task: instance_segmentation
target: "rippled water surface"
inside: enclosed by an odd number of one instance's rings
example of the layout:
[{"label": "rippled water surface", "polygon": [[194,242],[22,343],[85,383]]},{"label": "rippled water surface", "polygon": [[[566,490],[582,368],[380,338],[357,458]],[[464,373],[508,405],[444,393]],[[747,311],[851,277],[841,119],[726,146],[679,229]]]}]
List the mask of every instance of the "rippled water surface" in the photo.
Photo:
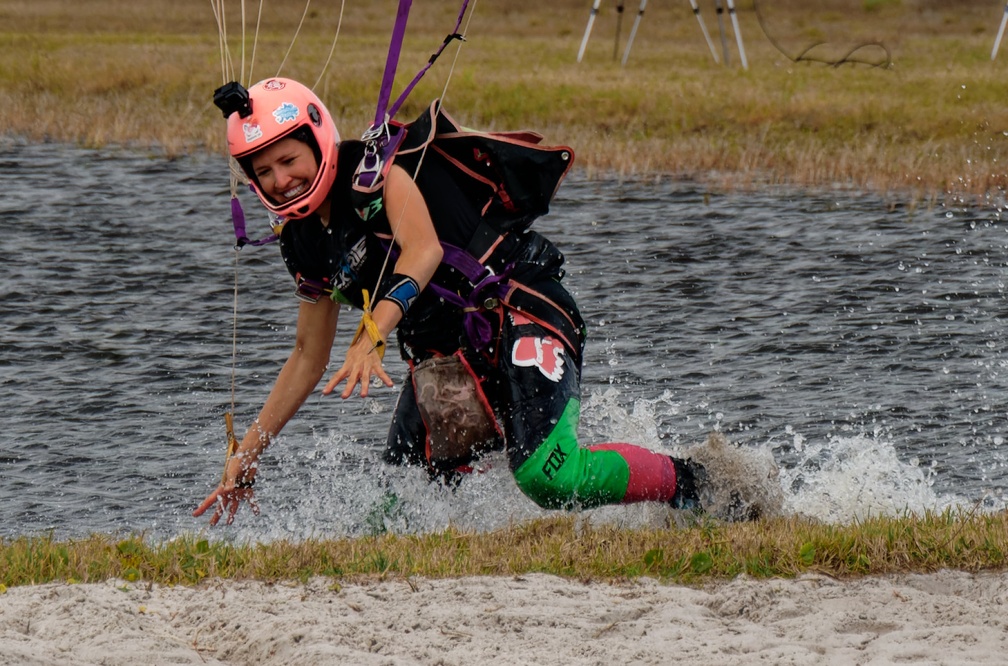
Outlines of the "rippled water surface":
[{"label": "rippled water surface", "polygon": [[[584,441],[622,439],[675,453],[718,428],[739,444],[771,450],[780,465],[789,509],[829,520],[976,503],[999,509],[1007,496],[1008,385],[1004,342],[1008,229],[995,206],[913,209],[846,193],[719,193],[688,183],[624,183],[573,178],[563,186],[550,215],[536,224],[568,254],[568,285],[578,298],[590,327],[582,426]],[[64,537],[96,532],[140,532],[165,538],[204,528],[188,514],[217,481],[223,456],[223,414],[231,405],[235,264],[239,289],[234,397],[241,429],[258,409],[292,343],[296,302],[276,247],[232,249],[225,164],[220,157],[171,160],[139,153],[9,144],[0,146],[0,220],[0,537],[46,533]],[[217,534],[256,540],[365,533],[376,528],[409,531],[440,529],[449,524],[485,530],[543,514],[517,492],[502,459],[452,491],[428,485],[416,471],[386,468],[377,461],[396,393],[382,389],[366,400],[313,397],[267,453],[258,488],[263,515],[240,514],[236,525]],[[599,518],[633,524],[654,508],[642,506],[599,509]],[[266,218],[246,199],[251,227],[265,234]],[[343,349],[351,331],[340,330],[337,346]],[[400,379],[405,368],[395,360],[392,373]]]}]

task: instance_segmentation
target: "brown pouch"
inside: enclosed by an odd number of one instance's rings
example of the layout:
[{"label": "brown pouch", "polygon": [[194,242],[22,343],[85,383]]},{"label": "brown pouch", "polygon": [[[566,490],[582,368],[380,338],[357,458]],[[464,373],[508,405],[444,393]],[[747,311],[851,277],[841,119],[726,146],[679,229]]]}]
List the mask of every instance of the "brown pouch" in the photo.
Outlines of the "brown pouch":
[{"label": "brown pouch", "polygon": [[417,405],[428,432],[428,460],[433,463],[450,460],[467,459],[489,448],[500,435],[499,427],[480,384],[469,365],[457,353],[451,356],[437,357],[420,362],[414,367],[413,378]]}]

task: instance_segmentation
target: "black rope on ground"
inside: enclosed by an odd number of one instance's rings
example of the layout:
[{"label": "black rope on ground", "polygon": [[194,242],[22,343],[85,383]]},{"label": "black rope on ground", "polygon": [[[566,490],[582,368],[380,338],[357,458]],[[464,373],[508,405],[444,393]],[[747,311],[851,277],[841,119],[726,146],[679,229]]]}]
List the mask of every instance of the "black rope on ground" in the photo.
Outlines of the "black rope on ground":
[{"label": "black rope on ground", "polygon": [[[776,40],[768,29],[760,8],[759,0],[753,0],[754,10],[760,27],[771,44],[781,53],[794,62],[819,62],[836,67],[847,63],[889,68],[893,63],[891,51],[884,43],[877,41],[867,41],[858,44],[836,59],[810,55],[811,50],[829,43],[825,41],[816,42],[810,45],[796,55],[789,54],[781,44]],[[886,57],[881,61],[871,61],[854,55],[863,49],[868,49],[874,47],[881,49]]]}]

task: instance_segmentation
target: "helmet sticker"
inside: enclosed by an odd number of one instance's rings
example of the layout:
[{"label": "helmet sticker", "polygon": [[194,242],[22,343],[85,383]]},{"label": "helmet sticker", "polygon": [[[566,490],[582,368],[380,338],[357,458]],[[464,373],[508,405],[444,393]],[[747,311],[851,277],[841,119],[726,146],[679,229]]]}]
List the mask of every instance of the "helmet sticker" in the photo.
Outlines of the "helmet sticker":
[{"label": "helmet sticker", "polygon": [[516,366],[529,367],[537,367],[544,376],[554,382],[559,382],[564,373],[564,349],[561,343],[551,337],[538,338],[534,337],[523,337],[516,341],[512,350],[512,361]]},{"label": "helmet sticker", "polygon": [[285,102],[272,112],[273,117],[278,124],[282,124],[296,120],[299,114],[299,109],[296,105],[289,102]]},{"label": "helmet sticker", "polygon": [[263,133],[260,125],[253,123],[244,123],[242,127],[246,143],[251,143],[262,137]]},{"label": "helmet sticker", "polygon": [[279,91],[285,89],[285,83],[276,79],[272,79],[263,84],[263,89],[269,91]]}]

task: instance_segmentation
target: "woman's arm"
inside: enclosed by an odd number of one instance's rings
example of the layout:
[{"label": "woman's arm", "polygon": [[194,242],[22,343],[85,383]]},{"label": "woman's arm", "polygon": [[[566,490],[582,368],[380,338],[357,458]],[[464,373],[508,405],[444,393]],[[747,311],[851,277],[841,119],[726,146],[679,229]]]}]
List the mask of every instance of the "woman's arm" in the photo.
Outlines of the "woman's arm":
[{"label": "woman's arm", "polygon": [[[411,176],[400,167],[393,165],[386,177],[384,192],[386,211],[400,254],[391,272],[412,278],[421,292],[426,287],[442,259],[443,252],[425,201]],[[344,364],[323,389],[324,394],[330,394],[338,384],[346,378],[347,384],[340,397],[349,398],[357,384],[361,385],[361,396],[367,396],[371,377],[378,377],[387,387],[393,384],[383,367],[379,355],[374,353],[374,342],[367,336],[362,336],[348,351]],[[401,320],[403,312],[394,301],[382,298],[383,294],[377,294],[379,299],[373,307],[372,317],[378,329],[381,339],[385,341]]]},{"label": "woman's arm", "polygon": [[326,369],[337,326],[338,306],[326,297],[315,303],[301,303],[299,310],[295,344],[256,420],[251,424],[234,454],[228,460],[221,483],[200,505],[192,514],[199,517],[215,504],[216,508],[209,524],[215,525],[224,513],[228,513],[227,523],[231,522],[242,500],[252,500],[252,483],[255,477],[257,461],[273,436],[277,435],[298,410],[318,383]]}]

